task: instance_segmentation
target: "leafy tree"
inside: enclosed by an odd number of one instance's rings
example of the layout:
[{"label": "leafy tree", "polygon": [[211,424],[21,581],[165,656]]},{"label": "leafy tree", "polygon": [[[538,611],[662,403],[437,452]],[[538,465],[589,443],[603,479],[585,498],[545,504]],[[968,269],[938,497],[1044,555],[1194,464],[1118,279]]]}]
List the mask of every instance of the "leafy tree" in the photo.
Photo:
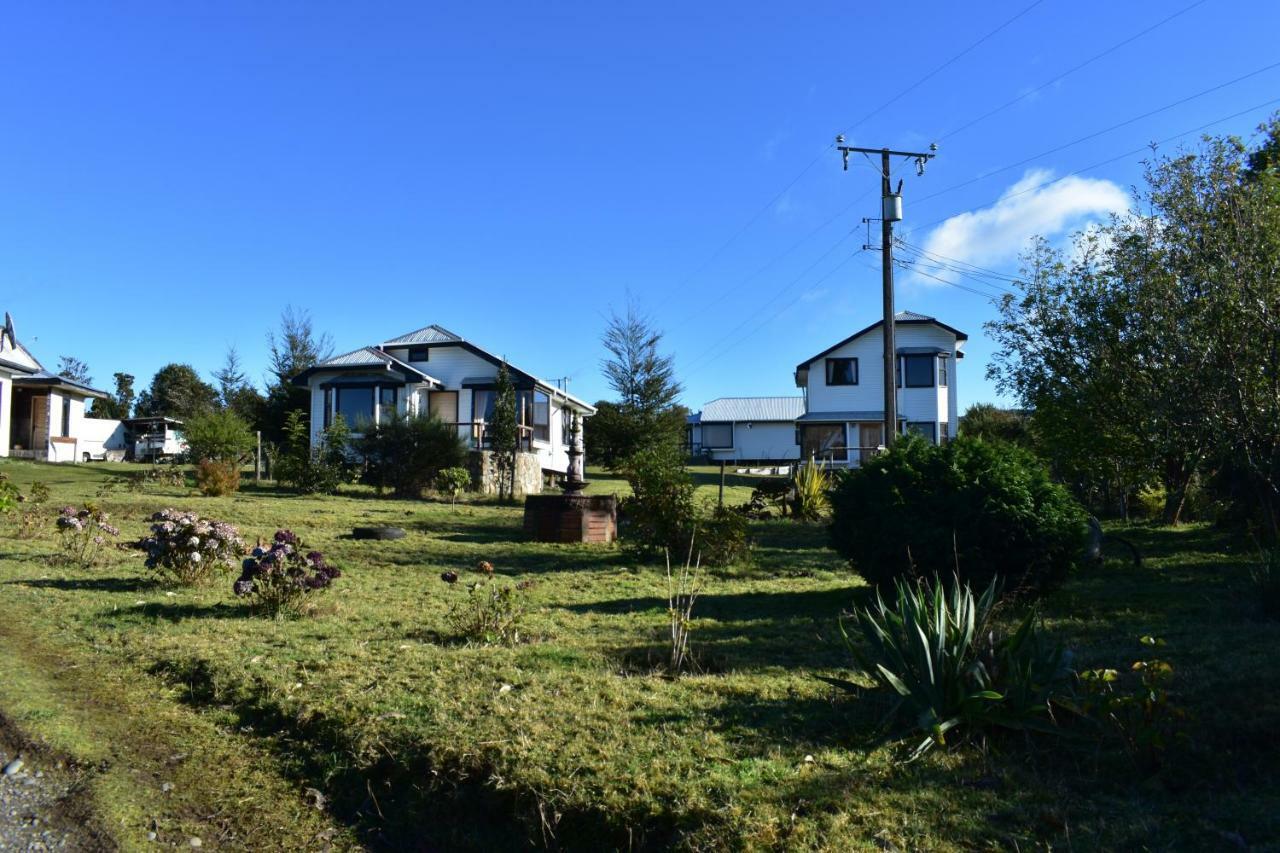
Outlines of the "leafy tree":
[{"label": "leafy tree", "polygon": [[1005,441],[1028,448],[1032,445],[1028,415],[1021,411],[1010,409],[1003,409],[988,403],[979,403],[970,406],[960,418],[959,427],[959,434],[971,437]]},{"label": "leafy tree", "polygon": [[255,438],[245,421],[229,410],[211,410],[197,413],[185,421],[183,431],[192,459],[199,461],[209,460],[217,462],[236,463],[255,445]]},{"label": "leafy tree", "polygon": [[494,412],[489,421],[486,432],[498,475],[499,497],[503,500],[514,499],[514,482],[519,441],[519,429],[517,409],[517,397],[508,366],[504,360],[499,369],[494,391]]},{"label": "leafy tree", "polygon": [[92,386],[92,377],[87,363],[75,357],[63,355],[59,359],[57,375],[86,386]]},{"label": "leafy tree", "polygon": [[94,400],[91,412],[91,417],[114,419],[125,419],[130,417],[132,411],[135,394],[134,389],[134,375],[118,372],[114,374],[115,392],[111,398]]},{"label": "leafy tree", "polygon": [[216,389],[202,380],[196,370],[189,365],[172,363],[162,367],[153,377],[150,387],[139,395],[137,405],[137,415],[142,416],[168,416],[186,421],[197,415],[217,408],[218,398]]},{"label": "leafy tree", "polygon": [[278,326],[267,333],[270,363],[267,381],[267,393],[260,422],[266,438],[274,443],[283,441],[288,412],[299,411],[304,418],[308,418],[310,409],[310,389],[293,385],[291,380],[300,373],[331,356],[333,349],[330,335],[316,333],[309,313],[287,306],[282,313]]},{"label": "leafy tree", "polygon": [[337,492],[339,486],[352,481],[355,466],[348,453],[351,434],[344,417],[340,414],[334,417],[331,424],[321,434],[318,446],[312,448],[308,422],[296,410],[289,413],[286,425],[286,441],[276,466],[276,478],[305,494],[331,494]]},{"label": "leafy tree", "polygon": [[639,314],[634,305],[629,303],[625,315],[612,314],[602,340],[610,356],[602,362],[603,373],[618,396],[615,406],[606,411],[603,423],[593,419],[591,432],[598,433],[592,452],[601,461],[614,467],[624,464],[624,460],[644,448],[658,446],[679,446],[684,438],[685,418],[676,402],[683,388],[675,379],[673,357],[658,352],[662,334],[655,329],[651,321]]}]

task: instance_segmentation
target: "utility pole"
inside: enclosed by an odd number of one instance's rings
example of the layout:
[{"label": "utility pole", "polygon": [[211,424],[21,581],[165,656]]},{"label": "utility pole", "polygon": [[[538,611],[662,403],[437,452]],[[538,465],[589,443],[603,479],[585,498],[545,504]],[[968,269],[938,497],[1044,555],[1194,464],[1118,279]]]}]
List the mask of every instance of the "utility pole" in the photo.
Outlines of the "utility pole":
[{"label": "utility pole", "polygon": [[884,373],[884,442],[886,447],[892,447],[897,433],[895,319],[893,269],[892,264],[893,223],[902,219],[901,178],[895,193],[891,184],[891,158],[897,156],[915,160],[918,175],[923,175],[926,162],[935,156],[936,144],[930,145],[930,152],[913,152],[897,151],[886,148],[876,149],[847,146],[843,135],[837,135],[836,147],[842,153],[843,167],[847,172],[850,152],[868,155],[879,154],[882,192],[882,246],[883,330]]}]

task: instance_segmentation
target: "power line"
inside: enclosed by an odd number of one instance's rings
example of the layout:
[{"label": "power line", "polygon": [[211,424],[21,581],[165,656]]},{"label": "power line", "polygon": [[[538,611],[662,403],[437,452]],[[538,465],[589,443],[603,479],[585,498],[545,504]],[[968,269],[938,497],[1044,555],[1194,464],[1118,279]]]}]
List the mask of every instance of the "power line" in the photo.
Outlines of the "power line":
[{"label": "power line", "polygon": [[1280,62],[1275,62],[1225,82],[1182,98],[1171,103],[1078,138],[1040,153],[1000,167],[968,180],[955,184],[919,198],[915,202],[922,202],[970,185],[1053,154],[1176,107],[1279,67]]},{"label": "power line", "polygon": [[1043,3],[1046,0],[1036,0],[989,32],[902,90],[841,132],[846,135],[902,98],[922,85],[1002,31]]},{"label": "power line", "polygon": [[1021,284],[1019,279],[997,271],[924,249],[899,238],[897,242],[899,246],[906,250],[923,256],[926,261],[932,262],[939,266],[952,266],[958,272],[966,273],[972,276],[992,278],[1015,284]]},{"label": "power line", "polygon": [[1181,132],[1127,151],[1038,184],[1015,192],[1003,194],[993,199],[962,211],[956,212],[924,225],[913,228],[912,232],[926,230],[961,215],[974,212],[990,205],[1042,189],[1081,174],[1158,147],[1191,134],[1199,132],[1219,124],[1280,103],[1280,98],[1274,98]]},{"label": "power line", "polygon": [[[1035,0],[1032,3],[935,68],[848,127],[845,134],[858,127],[960,59],[974,50],[1041,4],[1046,0]],[[704,271],[730,246],[734,243],[790,190],[831,150],[832,146],[827,145],[790,181],[725,241],[701,264],[679,282],[677,289],[682,291],[691,280]]]},{"label": "power line", "polygon": [[1084,61],[1070,68],[1042,84],[947,132],[937,139],[938,142],[956,135],[1053,85],[1071,75],[1159,28],[1186,13],[1208,2],[1208,0],[1197,0],[1152,25],[1114,44]]},{"label": "power line", "polygon": [[[932,274],[918,269],[914,269],[909,262],[895,260],[895,264],[915,273],[972,294],[980,296],[994,303],[1000,298],[997,294],[982,291]],[[1017,295],[1010,291],[1006,291],[1007,295]]]},{"label": "power line", "polygon": [[782,287],[768,300],[747,314],[745,319],[719,338],[703,351],[690,360],[689,365],[697,364],[720,347],[720,345],[731,338],[740,329],[748,323],[756,316],[802,280],[825,259],[829,256],[854,232],[850,231],[842,235],[839,240],[787,284]]},{"label": "power line", "polygon": [[[715,353],[715,357],[704,361],[695,367],[688,367],[683,370],[683,375],[688,376],[693,375],[714,363],[716,359],[722,356],[751,338],[755,334],[766,325],[780,317],[810,292],[806,289],[746,333],[729,342],[728,346]],[[825,282],[852,260],[858,256],[863,250],[859,249],[846,257],[838,264],[820,278],[811,284],[810,289]],[[868,264],[863,264],[870,269],[876,269]]]}]

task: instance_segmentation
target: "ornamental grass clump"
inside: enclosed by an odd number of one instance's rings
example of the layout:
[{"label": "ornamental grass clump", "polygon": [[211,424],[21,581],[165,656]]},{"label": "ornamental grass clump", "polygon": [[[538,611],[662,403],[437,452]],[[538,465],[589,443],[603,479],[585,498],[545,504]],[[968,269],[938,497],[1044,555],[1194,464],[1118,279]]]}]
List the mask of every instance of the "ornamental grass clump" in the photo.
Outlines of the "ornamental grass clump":
[{"label": "ornamental grass clump", "polygon": [[67,505],[60,509],[56,524],[60,539],[60,550],[53,560],[60,564],[89,568],[97,563],[108,537],[118,537],[120,532],[118,528],[110,524],[108,514],[95,505],[89,504],[82,508]]},{"label": "ornamental grass clump", "polygon": [[143,546],[147,553],[146,565],[162,582],[187,586],[203,585],[218,574],[233,568],[244,549],[244,543],[235,527],[227,523],[204,518],[194,513],[165,509],[152,515],[151,536],[144,540]]},{"label": "ornamental grass clump", "polygon": [[312,595],[328,588],[342,573],[337,567],[329,565],[320,551],[306,551],[300,539],[290,530],[277,530],[269,547],[258,547],[242,562],[242,573],[232,587],[238,597],[248,599],[254,611],[277,618],[300,615],[305,611],[308,600]]},{"label": "ornamental grass clump", "polygon": [[[889,717],[902,716],[926,736],[914,751],[917,756],[936,745],[945,745],[952,729],[968,735],[996,728],[1030,731],[1053,731],[1052,707],[1069,693],[1072,674],[1069,652],[1041,636],[1033,608],[1010,634],[1000,634],[991,627],[999,589],[994,580],[979,597],[959,578],[945,585],[936,577],[927,582],[896,581],[894,602],[888,605],[878,591],[874,605],[856,609],[853,616],[863,643],[846,642],[861,669],[880,686],[897,696]],[[854,682],[820,676],[821,680],[852,693],[861,692]]]},{"label": "ornamental grass clump", "polygon": [[[483,580],[466,585],[466,597],[453,602],[446,617],[451,637],[459,641],[495,645],[516,645],[521,639],[519,625],[525,609],[521,594],[531,586],[526,580],[513,586],[501,585],[490,580]],[[457,572],[447,571],[440,578],[451,587],[458,582]]]}]

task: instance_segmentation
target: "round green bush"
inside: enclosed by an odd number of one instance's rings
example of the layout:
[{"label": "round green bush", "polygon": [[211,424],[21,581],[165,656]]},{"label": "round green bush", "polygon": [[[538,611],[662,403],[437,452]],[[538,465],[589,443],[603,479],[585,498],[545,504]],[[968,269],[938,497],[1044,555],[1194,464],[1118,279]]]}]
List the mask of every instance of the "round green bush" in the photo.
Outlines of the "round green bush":
[{"label": "round green bush", "polygon": [[1008,443],[963,437],[939,448],[915,436],[901,439],[893,449],[840,476],[832,492],[831,544],[868,583],[890,587],[895,579],[917,575],[957,576],[975,588],[983,588],[998,576],[1005,593],[1036,595],[1062,582],[1082,552],[1088,516],[1063,487],[1051,481],[1044,466],[1029,452]]}]

